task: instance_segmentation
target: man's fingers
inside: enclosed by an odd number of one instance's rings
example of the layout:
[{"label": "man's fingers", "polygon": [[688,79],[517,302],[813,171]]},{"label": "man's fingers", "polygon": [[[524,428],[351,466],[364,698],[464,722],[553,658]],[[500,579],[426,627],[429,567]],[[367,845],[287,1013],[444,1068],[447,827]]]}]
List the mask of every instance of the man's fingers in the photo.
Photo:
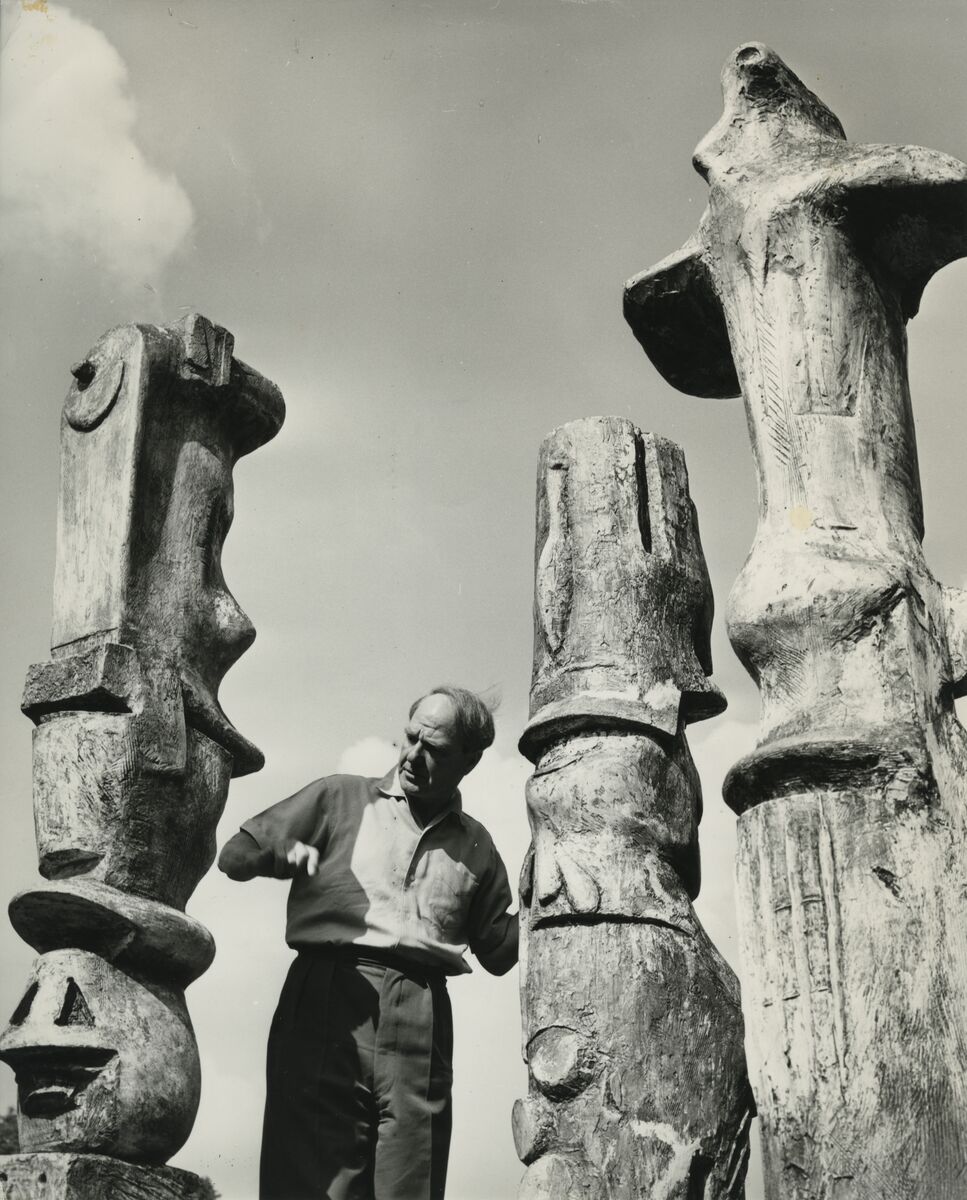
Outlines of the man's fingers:
[{"label": "man's fingers", "polygon": [[306,845],[296,841],[286,854],[286,860],[295,867],[297,872],[304,868],[308,875],[314,875],[318,867],[319,853],[316,847]]}]

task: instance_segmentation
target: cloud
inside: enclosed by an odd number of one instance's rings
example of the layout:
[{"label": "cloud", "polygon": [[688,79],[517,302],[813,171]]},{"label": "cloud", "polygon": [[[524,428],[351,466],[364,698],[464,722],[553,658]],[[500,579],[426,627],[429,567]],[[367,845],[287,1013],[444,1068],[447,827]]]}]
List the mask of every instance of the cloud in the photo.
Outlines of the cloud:
[{"label": "cloud", "polygon": [[128,92],[128,69],[116,49],[101,32],[60,7],[25,9],[5,48],[0,76],[0,148],[4,165],[0,177],[0,197],[4,210],[0,236],[6,250],[22,249],[56,261],[71,249],[131,286],[157,274],[185,240],[193,221],[192,203],[178,180],[151,165],[133,137],[138,108]]},{"label": "cloud", "polygon": [[335,773],[357,774],[370,777],[377,776],[382,777],[397,759],[399,750],[389,742],[376,736],[367,736],[352,744],[343,751],[338,760]]}]

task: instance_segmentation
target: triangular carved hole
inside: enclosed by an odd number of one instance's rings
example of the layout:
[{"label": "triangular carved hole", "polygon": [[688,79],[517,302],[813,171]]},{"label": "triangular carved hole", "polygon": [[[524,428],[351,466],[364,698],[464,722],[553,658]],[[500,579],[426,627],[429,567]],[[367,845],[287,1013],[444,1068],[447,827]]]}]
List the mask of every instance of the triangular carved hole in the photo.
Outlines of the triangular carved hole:
[{"label": "triangular carved hole", "polygon": [[39,989],[39,983],[33,982],[28,989],[16,1007],[14,1012],[10,1020],[10,1024],[16,1026],[22,1025],[28,1016],[34,1000]]},{"label": "triangular carved hole", "polygon": [[68,977],[66,993],[60,1015],[56,1018],[54,1023],[59,1026],[82,1025],[90,1027],[94,1026],[94,1020],[83,994],[73,978]]}]

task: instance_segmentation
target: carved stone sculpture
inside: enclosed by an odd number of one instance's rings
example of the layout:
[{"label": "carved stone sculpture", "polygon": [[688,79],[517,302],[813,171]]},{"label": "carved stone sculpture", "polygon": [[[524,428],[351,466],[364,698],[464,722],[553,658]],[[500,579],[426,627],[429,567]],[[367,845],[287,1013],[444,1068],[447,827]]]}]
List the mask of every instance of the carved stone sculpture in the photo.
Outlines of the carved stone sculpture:
[{"label": "carved stone sculpture", "polygon": [[29,668],[22,708],[34,720],[33,791],[40,874],[47,881],[15,897],[9,910],[15,930],[40,953],[22,999],[0,1039],[0,1055],[17,1073],[21,1154],[0,1161],[5,1195],[85,1200],[108,1195],[179,1199],[197,1194],[198,1178],[160,1165],[182,1146],[192,1127],[201,1088],[198,1053],[182,990],[209,966],[215,948],[209,933],[183,910],[215,855],[214,835],[231,776],[259,769],[263,756],[235,730],[218,703],[217,689],[225,672],[253,640],[254,630],[224,584],[220,554],[233,515],[233,463],[277,433],[285,412],[279,389],[234,358],[232,335],[192,313],[175,327],[127,326],[111,330],[75,368],[64,409],[51,660]]},{"label": "carved stone sculpture", "polygon": [[906,326],[932,273],[967,250],[967,166],[931,149],[848,143],[838,120],[767,47],[754,43],[738,48],[723,69],[724,115],[695,151],[694,163],[710,184],[709,204],[696,235],[681,251],[627,284],[626,316],[653,362],[672,384],[695,395],[744,396],[760,488],[756,541],[729,600],[729,637],[762,692],[761,738],[755,752],[734,766],[724,790],[740,817],[738,863],[743,992],[751,1076],[762,1123],[768,1196],[777,1200],[883,1197],[953,1200],[964,1195],[967,1154],[967,889],[964,884],[967,743],[952,706],[967,676],[964,593],[939,586],[924,561],[922,507],[906,363]]},{"label": "carved stone sculpture", "polygon": [[523,1038],[530,1093],[514,1107],[517,1151],[527,1167],[519,1196],[532,1200],[581,1195],[591,1200],[660,1195],[670,1200],[733,1200],[743,1195],[752,1102],[746,1078],[737,980],[699,924],[691,903],[699,889],[698,827],[701,789],[684,735],[685,724],[723,711],[725,700],[709,680],[712,599],[681,451],[672,442],[641,432],[621,417],[572,421],[545,438],[539,464],[535,604],[535,650],[530,719],[520,749],[537,766],[526,790],[532,843],[521,881]]}]

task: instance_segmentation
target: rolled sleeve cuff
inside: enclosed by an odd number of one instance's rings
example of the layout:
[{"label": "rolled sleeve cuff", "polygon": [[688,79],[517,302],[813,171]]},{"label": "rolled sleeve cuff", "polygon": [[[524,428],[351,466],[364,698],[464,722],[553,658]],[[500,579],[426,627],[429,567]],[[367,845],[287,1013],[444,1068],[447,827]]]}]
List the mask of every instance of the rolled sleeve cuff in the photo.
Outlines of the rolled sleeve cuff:
[{"label": "rolled sleeve cuff", "polygon": [[287,860],[287,846],[269,835],[259,826],[258,817],[242,823],[241,831],[248,835],[256,844],[259,851],[258,874],[278,879],[288,879],[293,875],[292,866]]},{"label": "rolled sleeve cuff", "polygon": [[518,962],[519,944],[519,913],[505,913],[493,923],[486,937],[475,939],[471,942],[470,948],[485,970],[494,975],[499,976],[508,972]]}]

